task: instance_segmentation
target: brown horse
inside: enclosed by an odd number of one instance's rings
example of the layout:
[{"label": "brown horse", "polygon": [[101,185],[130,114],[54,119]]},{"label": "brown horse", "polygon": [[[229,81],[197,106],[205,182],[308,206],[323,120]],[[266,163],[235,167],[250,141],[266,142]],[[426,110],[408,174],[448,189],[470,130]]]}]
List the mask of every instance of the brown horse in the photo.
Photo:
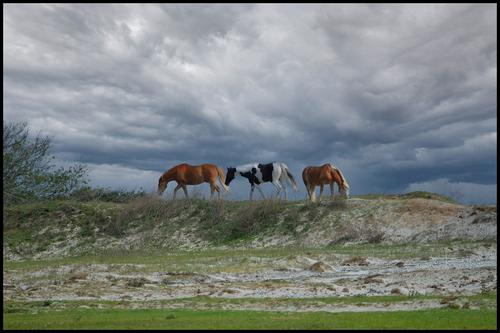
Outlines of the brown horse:
[{"label": "brown horse", "polygon": [[220,189],[216,182],[218,176],[220,183],[226,192],[229,192],[229,187],[225,185],[224,171],[221,168],[213,164],[203,164],[198,166],[194,166],[184,163],[176,166],[166,171],[159,179],[157,193],[161,196],[166,189],[169,181],[176,181],[178,185],[174,190],[173,197],[175,200],[176,192],[181,188],[182,188],[187,199],[188,195],[186,185],[197,185],[207,181],[210,185],[211,193],[211,199],[213,196],[216,190],[220,199]]},{"label": "brown horse", "polygon": [[334,181],[338,185],[340,194],[344,196],[344,197],[348,197],[349,193],[349,186],[342,174],[341,171],[329,163],[319,166],[309,166],[305,168],[302,173],[302,177],[305,185],[308,192],[309,197],[311,201],[316,201],[315,192],[315,187],[320,185],[320,200],[323,192],[323,188],[325,184],[329,184],[331,192],[332,200],[334,196]]}]

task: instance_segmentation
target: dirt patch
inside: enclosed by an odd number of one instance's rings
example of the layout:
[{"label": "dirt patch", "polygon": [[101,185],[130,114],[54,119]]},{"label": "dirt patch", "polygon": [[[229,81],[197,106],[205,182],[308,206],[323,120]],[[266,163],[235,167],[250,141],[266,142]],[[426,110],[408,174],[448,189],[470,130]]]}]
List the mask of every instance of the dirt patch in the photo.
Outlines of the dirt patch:
[{"label": "dirt patch", "polygon": [[325,272],[333,269],[332,268],[332,267],[322,262],[316,262],[308,268],[309,270],[317,272]]},{"label": "dirt patch", "polygon": [[369,264],[368,260],[366,258],[358,256],[356,256],[346,260],[341,264],[348,266],[355,266],[353,265],[362,266],[368,266]]},{"label": "dirt patch", "polygon": [[[254,271],[246,273],[234,273],[222,271],[236,262],[236,257],[217,260],[220,269],[209,273],[155,270],[156,266],[121,264],[62,265],[57,267],[25,270],[4,269],[4,300],[35,301],[86,300],[145,302],[139,307],[168,306],[153,302],[178,300],[167,307],[190,307],[201,308],[214,306],[208,300],[187,304],[185,300],[191,297],[207,297],[221,300],[228,299],[240,301],[216,306],[229,309],[246,309],[296,311],[392,311],[408,309],[420,309],[445,306],[474,307],[479,306],[473,303],[454,299],[486,292],[496,291],[496,246],[478,245],[463,251],[455,250],[453,256],[432,256],[423,260],[417,257],[405,259],[403,266],[401,260],[378,257],[353,256],[318,252],[314,254],[306,251],[301,255],[293,256],[285,255],[271,258],[249,257],[246,262],[256,264]],[[412,297],[396,304],[382,302],[369,304],[361,303],[324,304],[320,301],[326,297],[392,296]],[[298,301],[292,305],[272,303],[273,298],[277,300],[310,299],[306,302]],[[433,299],[420,298],[431,295]]]}]

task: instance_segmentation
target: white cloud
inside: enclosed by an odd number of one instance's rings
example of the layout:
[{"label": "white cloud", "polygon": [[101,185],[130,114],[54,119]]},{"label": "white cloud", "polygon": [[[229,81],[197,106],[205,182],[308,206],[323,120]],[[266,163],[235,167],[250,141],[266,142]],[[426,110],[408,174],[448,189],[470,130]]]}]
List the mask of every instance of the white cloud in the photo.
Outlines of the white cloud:
[{"label": "white cloud", "polygon": [[92,186],[116,189],[133,190],[138,190],[142,189],[147,192],[153,192],[157,190],[158,180],[162,174],[155,171],[135,169],[114,164],[88,164],[91,183],[89,184]]}]

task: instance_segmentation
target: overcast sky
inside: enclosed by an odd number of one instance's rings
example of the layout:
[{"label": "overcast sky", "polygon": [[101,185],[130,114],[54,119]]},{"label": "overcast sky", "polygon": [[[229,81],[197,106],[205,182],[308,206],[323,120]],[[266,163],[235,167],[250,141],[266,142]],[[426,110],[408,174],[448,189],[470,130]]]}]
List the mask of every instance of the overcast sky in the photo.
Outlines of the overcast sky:
[{"label": "overcast sky", "polygon": [[[304,199],[306,194],[301,178],[303,167],[331,162],[340,168],[350,184],[352,194],[391,193],[424,190],[450,195],[467,203],[496,203],[497,111],[497,4],[312,4],[212,4],[51,4],[4,4],[3,38],[4,56],[4,121],[27,121],[34,132],[40,131],[53,138],[53,152],[61,165],[78,162],[89,165],[91,184],[111,188],[155,190],[160,176],[166,169],[183,162],[192,164],[213,163],[225,168],[255,161],[265,163],[277,160],[287,163],[299,183],[300,191],[292,195],[292,199]],[[237,178],[231,185],[230,199],[248,198],[249,186],[245,179]],[[204,194],[209,193],[207,184],[189,188]],[[272,193],[273,185],[265,184],[266,195]]]}]

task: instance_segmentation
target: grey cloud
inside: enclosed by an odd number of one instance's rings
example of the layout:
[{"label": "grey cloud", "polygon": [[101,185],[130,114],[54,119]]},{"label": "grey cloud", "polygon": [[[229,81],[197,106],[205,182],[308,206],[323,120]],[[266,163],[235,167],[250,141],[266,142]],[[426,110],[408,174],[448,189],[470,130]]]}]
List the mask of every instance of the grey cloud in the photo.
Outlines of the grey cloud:
[{"label": "grey cloud", "polygon": [[4,14],[4,120],[29,120],[33,128],[42,130],[54,137],[55,151],[60,159],[91,163],[98,170],[100,166],[138,170],[145,177],[180,162],[199,163],[210,162],[226,166],[256,161],[285,160],[298,176],[305,165],[334,162],[349,179],[354,193],[402,191],[411,184],[442,178],[481,184],[496,184],[496,13],[494,5],[477,4],[427,5],[290,4],[286,5],[124,4],[26,5],[6,4]]}]

